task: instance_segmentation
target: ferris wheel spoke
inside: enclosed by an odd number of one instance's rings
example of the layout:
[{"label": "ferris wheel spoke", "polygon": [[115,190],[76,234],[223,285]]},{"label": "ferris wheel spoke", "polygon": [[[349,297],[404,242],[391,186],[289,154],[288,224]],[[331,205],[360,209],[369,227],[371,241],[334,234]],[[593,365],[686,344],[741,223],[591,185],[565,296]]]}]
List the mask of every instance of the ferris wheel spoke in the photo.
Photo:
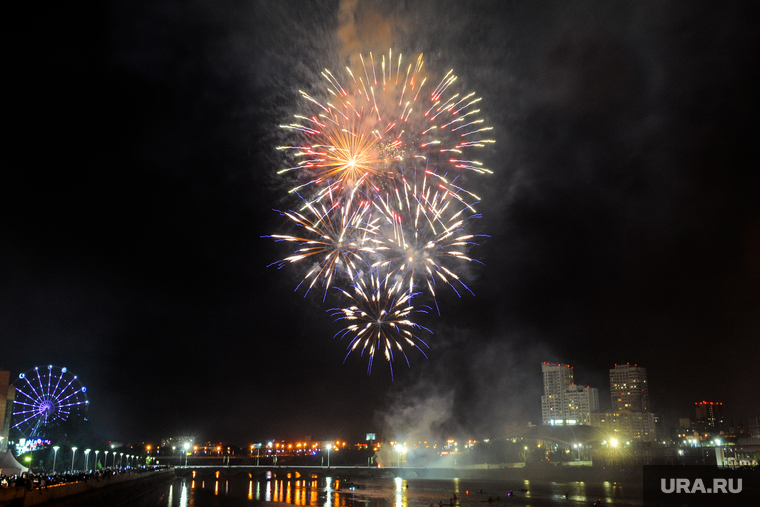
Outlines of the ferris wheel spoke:
[{"label": "ferris wheel spoke", "polygon": [[56,385],[53,391],[53,393],[57,392],[59,391],[60,383],[63,377],[63,372],[58,376],[56,381]]},{"label": "ferris wheel spoke", "polygon": [[49,385],[48,393],[48,397],[51,398],[58,389],[59,384],[61,379],[61,376],[57,376],[55,379],[55,386],[52,386],[52,382],[54,377],[53,369],[49,369],[49,377],[48,381]]},{"label": "ferris wheel spoke", "polygon": [[38,410],[34,409],[31,410],[22,410],[14,413],[13,415],[36,414],[38,413]]},{"label": "ferris wheel spoke", "polygon": [[32,391],[34,393],[34,397],[31,396],[27,394],[28,397],[33,399],[38,400],[42,398],[42,395],[39,393],[37,393],[36,389],[25,375],[24,379],[29,387]]},{"label": "ferris wheel spoke", "polygon": [[16,392],[17,394],[21,394],[25,396],[27,398],[33,401],[34,401],[37,399],[30,396],[30,395],[20,390],[17,390]]},{"label": "ferris wheel spoke", "polygon": [[14,401],[14,404],[16,404],[31,407],[38,407],[39,405],[35,403],[31,403],[16,401]]},{"label": "ferris wheel spoke", "polygon": [[57,402],[59,403],[63,402],[76,395],[83,391],[80,390],[82,389],[75,391],[63,398],[58,399]]},{"label": "ferris wheel spoke", "polygon": [[36,417],[37,414],[32,414],[32,415],[28,417],[20,422],[14,425],[13,427],[16,428],[30,420]]},{"label": "ferris wheel spoke", "polygon": [[40,391],[40,396],[44,398],[45,393],[44,388],[42,382],[42,378],[40,377],[38,368],[34,368],[37,372],[37,379]]},{"label": "ferris wheel spoke", "polygon": [[47,397],[50,397],[50,393],[52,376],[52,368],[48,366],[47,385]]},{"label": "ferris wheel spoke", "polygon": [[64,388],[59,391],[58,390],[58,394],[55,398],[56,401],[60,401],[60,396],[61,396],[66,393],[66,392],[72,384],[76,379],[75,375]]},{"label": "ferris wheel spoke", "polygon": [[58,406],[62,408],[76,406],[77,406],[85,403],[83,402],[78,401],[76,402],[64,404],[59,404]]}]

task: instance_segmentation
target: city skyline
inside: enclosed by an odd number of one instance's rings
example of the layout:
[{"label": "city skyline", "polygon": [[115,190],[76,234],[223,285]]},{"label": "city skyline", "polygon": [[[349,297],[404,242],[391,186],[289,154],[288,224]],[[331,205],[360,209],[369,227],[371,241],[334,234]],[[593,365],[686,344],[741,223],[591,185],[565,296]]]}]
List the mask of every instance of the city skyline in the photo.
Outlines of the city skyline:
[{"label": "city skyline", "polygon": [[[542,361],[574,364],[577,385],[597,387],[601,406],[610,402],[609,368],[626,362],[647,366],[650,409],[674,424],[703,399],[724,402],[724,420],[737,422],[758,416],[760,379],[735,359],[757,356],[760,343],[760,176],[755,169],[757,24],[741,2],[729,6],[550,2],[544,6],[444,0],[432,11],[427,1],[393,2],[197,2],[189,6],[168,0],[142,4],[113,0],[94,10],[60,5],[21,17],[10,35],[21,42],[11,57],[11,134],[6,188],[10,195],[0,250],[1,367],[15,377],[35,367],[68,367],[88,389],[88,417],[104,438],[131,442],[174,434],[217,434],[226,441],[270,435],[359,436],[371,431],[412,439],[427,433],[495,435],[508,424],[541,421]],[[477,155],[494,174],[448,174],[454,184],[475,194],[482,217],[467,223],[480,244],[466,249],[476,261],[455,268],[472,293],[436,286],[436,302],[420,299],[419,323],[432,330],[423,353],[395,361],[393,381],[386,361],[378,356],[368,376],[366,354],[347,354],[348,339],[334,336],[344,327],[325,310],[338,307],[336,291],[295,291],[308,266],[270,266],[290,253],[266,235],[293,232],[291,221],[277,214],[299,206],[280,146],[295,144],[285,126],[305,110],[301,91],[322,99],[325,68],[341,70],[361,53],[386,54],[391,47],[408,61],[421,53],[432,83],[454,69],[457,93],[481,96],[478,108],[495,141]]]},{"label": "city skyline", "polygon": [[[732,431],[741,425],[746,429],[756,422],[757,416],[751,416],[746,420],[723,420],[723,402],[703,401],[693,402],[696,413],[667,411],[668,416],[664,419],[650,410],[646,368],[637,364],[614,364],[614,368],[609,368],[609,403],[600,403],[597,387],[577,385],[575,381],[574,367],[570,364],[542,362],[543,394],[538,404],[541,408],[542,415],[540,424],[552,426],[577,425],[604,427],[610,425],[605,420],[618,419],[622,410],[624,418],[617,424],[643,426],[645,433],[652,433],[644,441],[654,440],[656,434],[654,428],[657,422],[658,438],[670,439],[668,435],[689,420],[691,425],[700,425],[710,431]],[[308,429],[302,435],[282,434],[275,431],[263,436],[260,432],[242,436],[242,441],[279,441],[284,440],[329,441],[347,437],[356,440],[363,434],[381,435],[379,441],[393,441],[397,438],[396,434],[385,434],[382,428],[367,424],[364,431],[356,428],[326,437],[313,438],[314,431]],[[474,438],[478,439],[501,438],[505,428],[521,424],[536,425],[533,420],[506,421],[504,427],[486,434],[455,430],[448,434],[440,434],[437,438]],[[632,380],[632,387],[640,387],[641,394],[616,399],[619,395],[616,390],[620,382]],[[195,440],[214,440],[226,431],[214,429],[202,431],[191,437],[185,436],[179,438]],[[155,434],[137,440],[155,442],[160,441],[162,446],[169,446],[165,441],[178,438],[167,434]],[[15,425],[19,418],[12,417],[5,421],[3,444],[8,444],[7,430],[11,430],[11,419]],[[13,382],[9,372],[0,370],[0,377]],[[570,410],[562,412],[560,407],[570,402]],[[644,420],[635,419],[638,412],[644,412]],[[242,443],[233,438],[234,445],[246,446]],[[23,426],[29,428],[34,421]],[[635,441],[641,437],[628,437]],[[14,408],[24,411],[24,406]],[[631,415],[635,416],[633,422],[629,420]],[[77,411],[80,416],[87,413]],[[42,435],[46,427],[41,426]]]}]

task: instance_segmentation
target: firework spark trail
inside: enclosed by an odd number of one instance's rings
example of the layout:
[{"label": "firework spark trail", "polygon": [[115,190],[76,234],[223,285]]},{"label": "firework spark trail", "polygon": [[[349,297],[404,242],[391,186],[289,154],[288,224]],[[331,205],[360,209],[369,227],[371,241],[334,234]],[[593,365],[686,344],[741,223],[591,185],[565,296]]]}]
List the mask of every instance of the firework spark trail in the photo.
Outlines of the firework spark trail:
[{"label": "firework spark trail", "polygon": [[361,254],[375,251],[374,247],[377,242],[375,231],[377,219],[371,220],[369,200],[358,198],[356,192],[352,192],[346,201],[341,200],[341,195],[336,196],[333,192],[327,192],[328,199],[321,199],[317,202],[304,202],[305,214],[297,211],[279,212],[306,231],[301,235],[268,235],[278,242],[295,242],[300,246],[288,257],[270,264],[281,267],[315,257],[320,258],[295,289],[297,291],[304,282],[309,282],[306,294],[321,280],[325,288],[325,295],[335,277],[342,269],[351,279],[359,270],[361,264],[367,265]]},{"label": "firework spark trail", "polygon": [[[374,56],[370,53],[370,63],[360,54],[361,68],[356,74],[346,66],[348,78],[345,87],[332,72],[327,69],[321,73],[327,84],[326,91],[330,99],[318,99],[300,90],[301,96],[317,110],[309,115],[295,115],[296,121],[280,127],[301,133],[307,144],[277,147],[291,153],[296,162],[293,166],[280,170],[279,174],[295,171],[302,173],[306,182],[294,188],[291,192],[310,186],[319,186],[328,180],[350,190],[364,175],[364,182],[376,189],[382,187],[383,181],[395,178],[394,162],[401,162],[409,166],[414,159],[432,160],[438,170],[462,169],[486,175],[492,173],[480,161],[461,157],[464,153],[496,142],[483,136],[492,129],[482,125],[484,120],[476,117],[480,112],[477,106],[481,99],[472,92],[462,96],[458,93],[444,97],[457,78],[450,70],[437,86],[426,92],[427,77],[422,76],[423,62],[422,55],[402,73],[400,54],[395,82],[392,78],[392,65],[385,67],[383,54],[380,80],[377,76]],[[405,76],[399,84],[398,77]]]},{"label": "firework spark trail", "polygon": [[414,313],[427,313],[423,310],[415,309],[411,304],[412,293],[403,289],[405,283],[386,269],[383,277],[378,270],[374,270],[368,274],[357,277],[353,286],[353,294],[336,286],[353,304],[344,308],[334,308],[330,310],[336,321],[346,320],[351,322],[334,336],[342,338],[352,334],[344,362],[350,354],[360,348],[360,356],[368,355],[368,373],[371,373],[375,353],[381,351],[388,362],[393,376],[394,347],[403,357],[409,367],[409,360],[403,346],[414,347],[427,357],[420,345],[429,348],[427,344],[416,334],[416,330],[423,330],[433,334],[430,330],[412,321],[411,318]]},{"label": "firework spark trail", "polygon": [[386,246],[383,260],[374,262],[373,267],[388,267],[392,273],[402,275],[408,282],[408,293],[412,293],[416,280],[421,277],[435,301],[436,278],[460,295],[453,283],[457,282],[468,291],[472,293],[457,274],[443,264],[446,259],[454,259],[458,261],[479,262],[466,255],[464,248],[478,244],[473,240],[478,236],[465,233],[465,220],[479,217],[472,204],[465,201],[443,177],[429,171],[422,171],[422,177],[412,176],[411,181],[402,176],[401,191],[397,188],[383,199],[375,199],[372,204],[381,212],[388,230],[383,229],[382,240]]},{"label": "firework spark trail", "polygon": [[[298,247],[289,256],[272,264],[279,267],[316,260],[297,288],[307,283],[306,295],[316,285],[324,286],[323,301],[332,285],[355,303],[349,308],[331,310],[341,319],[358,320],[337,334],[354,334],[348,354],[362,344],[362,353],[368,352],[370,373],[376,351],[382,349],[388,362],[392,364],[394,347],[407,359],[403,344],[421,350],[417,343],[425,344],[410,331],[421,327],[412,321],[413,297],[427,295],[437,304],[435,286],[442,283],[460,294],[455,284],[471,292],[455,271],[464,262],[479,262],[467,255],[467,248],[476,245],[476,235],[467,233],[467,220],[480,217],[473,208],[480,198],[454,183],[462,173],[491,174],[490,170],[474,157],[474,151],[496,142],[486,137],[491,129],[480,116],[480,96],[455,91],[457,78],[451,69],[435,86],[428,84],[422,54],[409,64],[390,50],[387,56],[359,55],[360,65],[339,77],[327,68],[322,73],[324,89],[311,94],[299,91],[309,111],[295,116],[294,122],[280,126],[293,134],[298,143],[279,147],[293,163],[277,173],[287,174],[298,183],[289,191],[302,199],[302,210],[280,213],[306,232],[295,235],[271,235],[277,241],[297,243]],[[339,283],[352,284],[354,294],[335,286]],[[424,292],[414,292],[417,282]]]}]

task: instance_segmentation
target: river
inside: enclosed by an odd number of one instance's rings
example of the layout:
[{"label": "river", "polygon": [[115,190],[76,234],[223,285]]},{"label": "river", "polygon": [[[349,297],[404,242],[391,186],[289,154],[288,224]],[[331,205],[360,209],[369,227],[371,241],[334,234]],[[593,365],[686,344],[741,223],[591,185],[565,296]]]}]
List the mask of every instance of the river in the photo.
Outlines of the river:
[{"label": "river", "polygon": [[629,506],[641,505],[641,484],[623,484],[605,481],[560,483],[548,481],[486,481],[453,479],[443,480],[376,478],[346,480],[333,478],[309,479],[293,481],[281,480],[258,481],[245,477],[237,476],[229,478],[178,478],[169,484],[129,503],[124,507],[221,507],[246,506],[287,507],[291,505],[306,507],[487,507],[528,506],[590,506],[601,499],[602,505]]}]

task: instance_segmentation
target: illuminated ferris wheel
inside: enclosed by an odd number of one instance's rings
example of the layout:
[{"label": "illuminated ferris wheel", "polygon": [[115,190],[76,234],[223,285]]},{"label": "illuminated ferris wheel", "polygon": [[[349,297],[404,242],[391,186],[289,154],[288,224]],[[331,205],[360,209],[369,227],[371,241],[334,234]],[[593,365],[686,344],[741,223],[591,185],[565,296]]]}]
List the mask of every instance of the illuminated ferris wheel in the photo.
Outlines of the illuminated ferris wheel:
[{"label": "illuminated ferris wheel", "polygon": [[42,436],[46,428],[66,420],[73,414],[84,414],[88,407],[88,402],[86,395],[87,388],[83,386],[76,376],[67,371],[66,367],[61,368],[50,365],[46,367],[36,367],[32,370],[20,374],[13,384],[16,389],[13,413],[13,426],[29,438]]}]

